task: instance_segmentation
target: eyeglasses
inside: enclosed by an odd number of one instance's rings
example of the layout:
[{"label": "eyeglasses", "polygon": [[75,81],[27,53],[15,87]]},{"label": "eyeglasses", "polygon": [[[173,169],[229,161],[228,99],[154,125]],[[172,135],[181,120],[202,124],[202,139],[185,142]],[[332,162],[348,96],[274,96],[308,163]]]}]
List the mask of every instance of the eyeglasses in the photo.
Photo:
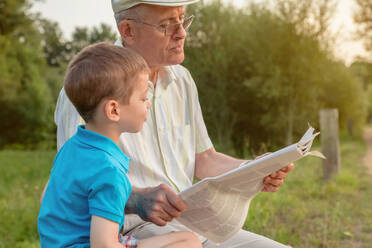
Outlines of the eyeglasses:
[{"label": "eyeglasses", "polygon": [[149,23],[141,21],[142,20],[130,19],[129,18],[126,20],[131,20],[135,22],[140,24],[144,24],[155,28],[164,33],[166,37],[167,36],[171,36],[176,33],[181,25],[182,25],[183,29],[187,32],[190,27],[192,22],[194,18],[194,15],[192,15],[184,19],[180,22],[176,23],[166,24],[156,25]]}]

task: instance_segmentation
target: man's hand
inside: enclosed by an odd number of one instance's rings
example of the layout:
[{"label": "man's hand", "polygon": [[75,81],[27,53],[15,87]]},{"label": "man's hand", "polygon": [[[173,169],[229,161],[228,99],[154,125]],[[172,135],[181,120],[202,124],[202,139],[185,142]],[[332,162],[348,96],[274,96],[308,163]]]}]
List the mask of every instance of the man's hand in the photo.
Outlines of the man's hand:
[{"label": "man's hand", "polygon": [[265,177],[263,181],[264,187],[262,190],[262,192],[274,192],[278,191],[278,190],[283,183],[285,178],[289,172],[293,170],[295,165],[291,164]]},{"label": "man's hand", "polygon": [[126,213],[134,213],[140,216],[143,220],[152,222],[157,225],[162,226],[166,225],[167,222],[171,221],[175,218],[179,217],[183,211],[185,211],[187,207],[180,196],[170,187],[164,184],[160,184],[159,186],[155,187],[151,187],[143,189],[134,188],[126,206]]}]

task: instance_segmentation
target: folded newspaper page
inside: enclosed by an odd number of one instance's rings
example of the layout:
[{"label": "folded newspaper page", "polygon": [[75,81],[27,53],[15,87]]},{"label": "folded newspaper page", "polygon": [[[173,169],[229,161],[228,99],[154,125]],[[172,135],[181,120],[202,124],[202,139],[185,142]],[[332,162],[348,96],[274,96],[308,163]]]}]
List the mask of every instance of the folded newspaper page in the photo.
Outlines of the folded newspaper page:
[{"label": "folded newspaper page", "polygon": [[263,178],[293,162],[303,157],[310,155],[325,158],[321,153],[316,151],[310,152],[313,140],[319,133],[314,133],[314,128],[310,127],[298,143],[293,144],[261,158],[243,163],[240,167],[218,176],[204,179],[195,184],[191,187],[179,193],[182,198],[189,207],[177,220],[196,233],[205,237],[216,243],[221,243],[228,239],[238,232],[243,226],[247,216],[250,202],[263,188]]}]

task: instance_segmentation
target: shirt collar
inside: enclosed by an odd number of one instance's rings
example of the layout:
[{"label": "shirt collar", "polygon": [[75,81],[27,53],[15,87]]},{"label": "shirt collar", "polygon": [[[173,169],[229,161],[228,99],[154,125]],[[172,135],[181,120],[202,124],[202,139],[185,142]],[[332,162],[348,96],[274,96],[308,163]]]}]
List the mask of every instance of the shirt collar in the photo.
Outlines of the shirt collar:
[{"label": "shirt collar", "polygon": [[158,83],[161,83],[164,89],[165,88],[168,86],[168,85],[176,80],[176,78],[173,72],[170,67],[171,66],[165,66],[159,70],[158,79]]},{"label": "shirt collar", "polygon": [[76,137],[78,141],[92,147],[94,147],[105,152],[109,154],[116,160],[120,163],[126,172],[128,172],[129,168],[129,166],[130,158],[125,155],[118,146],[112,140],[107,137],[95,132],[85,129],[85,125],[80,125],[77,130]]},{"label": "shirt collar", "polygon": [[122,40],[121,36],[120,38],[119,38],[115,41],[114,45],[123,47]]}]

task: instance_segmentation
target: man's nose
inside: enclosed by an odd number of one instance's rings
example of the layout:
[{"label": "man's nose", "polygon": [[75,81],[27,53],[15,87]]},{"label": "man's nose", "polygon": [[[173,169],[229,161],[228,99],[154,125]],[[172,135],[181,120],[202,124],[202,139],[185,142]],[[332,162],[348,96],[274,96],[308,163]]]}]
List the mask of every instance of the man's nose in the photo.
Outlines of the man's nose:
[{"label": "man's nose", "polygon": [[183,24],[179,24],[175,33],[173,36],[173,38],[179,39],[183,39],[186,38],[187,34],[186,30],[184,29]]}]

